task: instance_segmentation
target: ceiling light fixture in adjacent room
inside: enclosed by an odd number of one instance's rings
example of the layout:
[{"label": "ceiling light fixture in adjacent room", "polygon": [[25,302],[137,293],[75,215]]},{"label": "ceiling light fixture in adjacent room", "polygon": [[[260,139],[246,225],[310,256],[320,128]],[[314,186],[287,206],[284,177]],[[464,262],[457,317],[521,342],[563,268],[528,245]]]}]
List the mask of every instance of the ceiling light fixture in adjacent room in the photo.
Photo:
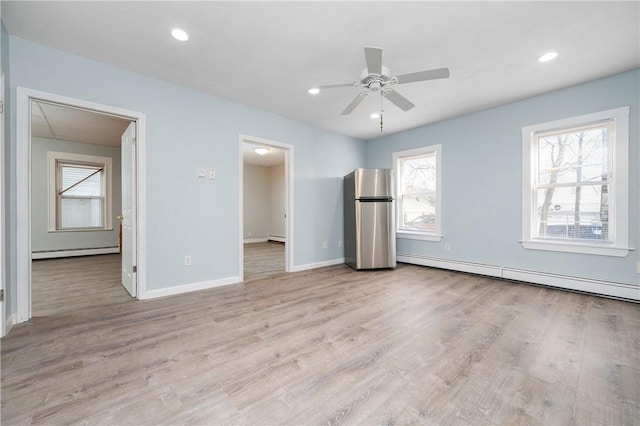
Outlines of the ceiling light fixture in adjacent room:
[{"label": "ceiling light fixture in adjacent room", "polygon": [[176,39],[180,41],[186,41],[189,39],[189,35],[183,30],[178,28],[174,28],[171,32],[171,35]]},{"label": "ceiling light fixture in adjacent room", "polygon": [[270,151],[269,150],[268,148],[260,147],[254,149],[254,152],[261,156],[266,154]]},{"label": "ceiling light fixture in adjacent room", "polygon": [[375,113],[370,114],[370,118],[372,119],[376,119],[380,117],[380,114],[378,113],[373,112]]},{"label": "ceiling light fixture in adjacent room", "polygon": [[308,91],[309,94],[315,95],[319,94],[320,90],[319,88],[313,87],[314,88],[310,88]]},{"label": "ceiling light fixture in adjacent room", "polygon": [[548,52],[538,58],[538,61],[541,62],[546,62],[550,61],[554,59],[558,56],[558,53],[556,52]]}]

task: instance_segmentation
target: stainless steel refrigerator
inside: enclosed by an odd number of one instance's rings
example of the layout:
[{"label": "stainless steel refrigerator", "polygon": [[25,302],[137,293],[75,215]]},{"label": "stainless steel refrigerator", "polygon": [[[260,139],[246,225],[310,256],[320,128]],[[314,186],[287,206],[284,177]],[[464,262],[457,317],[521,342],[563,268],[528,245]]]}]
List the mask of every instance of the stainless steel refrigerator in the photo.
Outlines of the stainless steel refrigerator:
[{"label": "stainless steel refrigerator", "polygon": [[395,268],[396,264],[395,207],[394,196],[394,186],[393,171],[386,169],[357,169],[344,177],[344,219],[345,263],[355,269]]}]

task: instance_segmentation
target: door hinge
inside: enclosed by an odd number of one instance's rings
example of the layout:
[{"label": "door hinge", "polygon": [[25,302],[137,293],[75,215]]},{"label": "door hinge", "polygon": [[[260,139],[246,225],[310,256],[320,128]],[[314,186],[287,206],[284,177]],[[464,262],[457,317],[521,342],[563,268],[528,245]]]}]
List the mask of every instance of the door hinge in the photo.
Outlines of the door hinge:
[{"label": "door hinge", "polygon": [[0,113],[3,113],[4,111],[4,102],[2,101],[0,101]]},{"label": "door hinge", "polygon": [[135,273],[137,273],[137,267],[135,264],[132,268],[132,272]]},{"label": "door hinge", "polygon": [[0,290],[0,302],[4,301],[4,290]]},{"label": "door hinge", "polygon": [[136,144],[137,139],[134,137],[132,139],[132,143],[135,144]]}]

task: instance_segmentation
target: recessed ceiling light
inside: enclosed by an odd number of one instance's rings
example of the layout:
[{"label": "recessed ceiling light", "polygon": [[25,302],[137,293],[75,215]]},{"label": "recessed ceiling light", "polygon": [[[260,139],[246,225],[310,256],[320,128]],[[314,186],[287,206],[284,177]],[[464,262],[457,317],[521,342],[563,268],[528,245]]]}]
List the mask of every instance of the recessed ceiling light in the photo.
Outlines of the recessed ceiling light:
[{"label": "recessed ceiling light", "polygon": [[320,90],[319,88],[313,87],[308,90],[308,94],[309,93],[313,95],[319,94]]},{"label": "recessed ceiling light", "polygon": [[176,39],[180,41],[187,41],[189,38],[188,34],[183,30],[178,28],[176,28],[171,31],[171,35]]},{"label": "recessed ceiling light", "polygon": [[381,116],[377,113],[372,113],[370,116],[370,118],[375,119],[379,118]]},{"label": "recessed ceiling light", "polygon": [[256,153],[259,155],[264,155],[268,153],[269,151],[269,149],[268,148],[260,147],[259,148],[255,148],[254,151]]},{"label": "recessed ceiling light", "polygon": [[546,62],[550,61],[554,59],[558,56],[558,53],[556,52],[549,52],[539,57],[538,60],[540,62]]}]

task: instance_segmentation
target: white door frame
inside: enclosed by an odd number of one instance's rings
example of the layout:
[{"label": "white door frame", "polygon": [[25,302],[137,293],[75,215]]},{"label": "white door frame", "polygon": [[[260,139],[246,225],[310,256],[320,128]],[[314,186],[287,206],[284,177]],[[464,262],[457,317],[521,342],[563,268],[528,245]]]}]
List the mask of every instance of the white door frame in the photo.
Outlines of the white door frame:
[{"label": "white door frame", "polygon": [[293,145],[241,134],[239,137],[238,155],[239,159],[239,174],[238,178],[239,186],[239,257],[239,273],[240,281],[244,281],[244,231],[243,227],[244,215],[243,205],[244,189],[244,184],[243,173],[244,169],[243,152],[243,145],[246,143],[271,147],[284,151],[285,163],[285,200],[286,204],[285,209],[286,214],[285,235],[285,272],[291,272],[293,267],[294,239],[294,188],[293,184],[294,180],[294,149]]},{"label": "white door frame", "polygon": [[16,279],[17,283],[17,323],[28,321],[31,317],[31,151],[31,101],[36,100],[55,103],[117,116],[135,121],[137,132],[136,139],[137,151],[136,172],[137,224],[137,274],[138,298],[143,299],[146,294],[146,149],[146,114],[116,107],[21,87],[17,87],[16,97],[17,139],[17,179],[16,183],[17,225],[16,255],[17,259]]}]

